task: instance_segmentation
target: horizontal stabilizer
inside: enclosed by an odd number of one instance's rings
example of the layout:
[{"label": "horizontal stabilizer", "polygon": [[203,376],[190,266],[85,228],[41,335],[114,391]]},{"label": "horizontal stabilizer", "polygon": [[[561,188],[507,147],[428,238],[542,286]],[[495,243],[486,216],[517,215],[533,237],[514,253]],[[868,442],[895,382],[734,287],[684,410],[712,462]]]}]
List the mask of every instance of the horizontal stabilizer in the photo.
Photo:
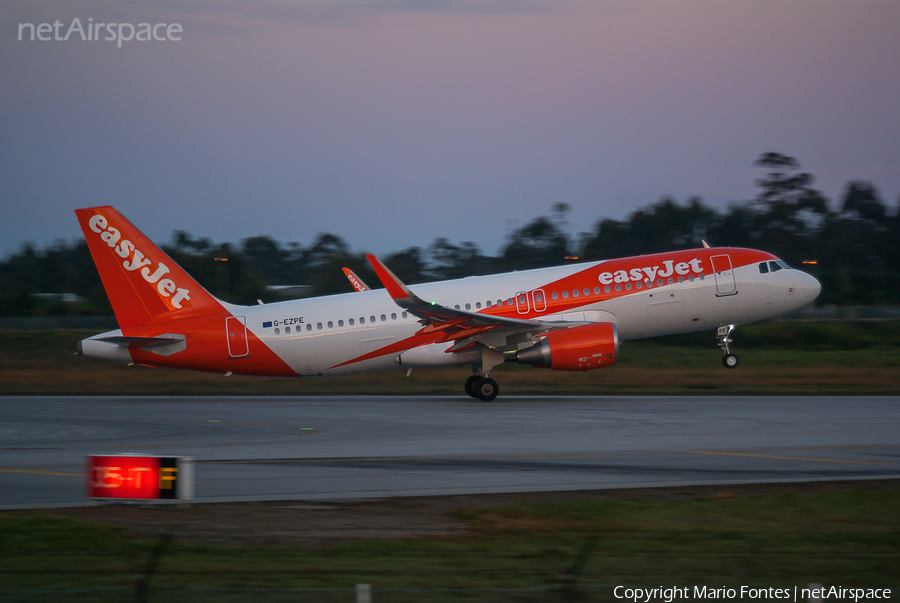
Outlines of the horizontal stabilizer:
[{"label": "horizontal stabilizer", "polygon": [[185,338],[183,335],[175,337],[170,336],[150,337],[109,336],[111,337],[96,338],[97,340],[123,346],[148,349],[170,345],[183,342]]}]

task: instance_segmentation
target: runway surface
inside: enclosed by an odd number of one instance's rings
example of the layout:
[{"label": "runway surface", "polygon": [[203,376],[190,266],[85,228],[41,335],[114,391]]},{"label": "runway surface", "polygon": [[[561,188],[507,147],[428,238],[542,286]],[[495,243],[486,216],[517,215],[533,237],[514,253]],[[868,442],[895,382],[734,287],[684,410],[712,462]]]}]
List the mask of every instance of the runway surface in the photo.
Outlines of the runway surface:
[{"label": "runway surface", "polygon": [[398,496],[592,489],[631,487],[900,477],[900,398],[896,397],[516,397],[509,396],[487,404],[459,397],[309,397],[281,398],[217,397],[0,397],[0,509],[84,505],[83,456],[129,452],[194,457],[196,502],[281,499],[336,500]]}]

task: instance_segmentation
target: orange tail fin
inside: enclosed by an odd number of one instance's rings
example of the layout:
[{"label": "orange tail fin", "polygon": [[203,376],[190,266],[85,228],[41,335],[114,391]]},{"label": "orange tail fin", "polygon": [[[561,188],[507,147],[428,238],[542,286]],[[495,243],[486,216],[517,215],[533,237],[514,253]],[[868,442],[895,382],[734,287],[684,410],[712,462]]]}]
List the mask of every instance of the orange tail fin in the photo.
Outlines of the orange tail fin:
[{"label": "orange tail fin", "polygon": [[75,210],[76,214],[120,327],[125,328],[162,320],[222,311],[222,305],[133,225],[111,206]]}]

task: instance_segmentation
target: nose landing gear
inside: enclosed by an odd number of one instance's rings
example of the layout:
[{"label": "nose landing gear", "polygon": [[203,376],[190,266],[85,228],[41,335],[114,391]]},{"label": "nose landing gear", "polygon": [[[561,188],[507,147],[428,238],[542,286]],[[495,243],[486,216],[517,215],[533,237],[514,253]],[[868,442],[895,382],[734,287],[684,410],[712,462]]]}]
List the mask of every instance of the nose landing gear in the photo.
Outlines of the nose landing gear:
[{"label": "nose landing gear", "polygon": [[717,332],[717,339],[718,345],[723,351],[723,365],[727,368],[732,369],[738,366],[739,362],[738,357],[730,352],[729,344],[733,342],[730,336],[735,329],[735,325],[726,325],[718,327]]}]

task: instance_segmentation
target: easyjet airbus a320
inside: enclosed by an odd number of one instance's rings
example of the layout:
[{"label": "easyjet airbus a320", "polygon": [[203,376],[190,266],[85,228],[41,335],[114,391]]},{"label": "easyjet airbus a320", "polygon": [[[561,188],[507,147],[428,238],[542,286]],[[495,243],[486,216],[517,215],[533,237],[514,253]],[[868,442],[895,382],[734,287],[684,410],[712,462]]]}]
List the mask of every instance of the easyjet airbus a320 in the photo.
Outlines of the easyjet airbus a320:
[{"label": "easyjet airbus a320", "polygon": [[739,362],[728,346],[734,325],[772,318],[811,303],[820,292],[820,282],[766,252],[739,248],[704,248],[416,285],[411,290],[374,256],[367,256],[385,289],[371,290],[348,270],[354,293],[252,306],[236,306],[214,298],[111,206],[75,211],[121,328],[80,341],[78,351],[83,355],[139,364],[235,374],[298,376],[345,375],[402,368],[471,365],[474,373],[463,386],[467,394],[488,402],[498,396],[498,385],[490,376],[492,368],[508,360],[556,370],[583,371],[608,367],[616,361],[620,341],[715,328],[725,367],[734,368]]}]

